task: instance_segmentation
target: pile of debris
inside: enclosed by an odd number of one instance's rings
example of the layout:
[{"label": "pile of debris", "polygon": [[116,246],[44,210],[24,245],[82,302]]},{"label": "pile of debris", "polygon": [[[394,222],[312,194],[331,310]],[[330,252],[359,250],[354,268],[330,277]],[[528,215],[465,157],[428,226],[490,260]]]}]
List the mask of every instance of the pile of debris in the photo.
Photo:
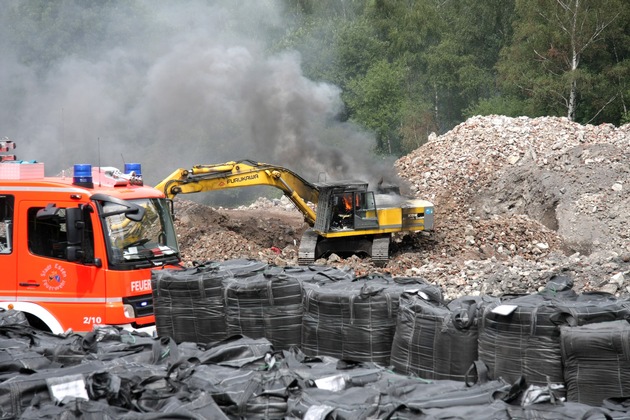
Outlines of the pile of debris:
[{"label": "pile of debris", "polygon": [[[441,270],[459,266],[462,270],[454,276],[452,272],[438,280],[458,284],[459,289],[489,293],[524,293],[535,291],[553,273],[564,272],[574,277],[579,290],[597,289],[627,295],[625,280],[630,275],[630,215],[621,210],[630,206],[630,153],[630,126],[616,128],[611,125],[583,126],[563,118],[542,117],[534,119],[488,116],[471,118],[440,137],[432,137],[427,144],[397,161],[396,165],[402,177],[408,180],[416,195],[426,194],[435,201],[440,217],[436,217],[439,247],[449,258],[438,265]],[[435,267],[423,266],[417,274],[426,275],[435,271]]]},{"label": "pile of debris", "polygon": [[[434,201],[436,210],[435,232],[395,237],[393,258],[385,268],[376,268],[369,261],[354,257],[345,259],[334,256],[319,263],[337,266],[350,266],[358,275],[381,272],[397,276],[419,276],[443,287],[447,298],[478,294],[532,293],[538,290],[556,273],[572,276],[577,291],[600,290],[621,296],[630,295],[630,213],[625,210],[630,207],[630,125],[617,128],[611,125],[585,126],[558,117],[518,118],[486,116],[472,118],[440,136],[431,135],[429,142],[396,162],[395,166],[401,177],[408,182],[407,194]],[[283,266],[297,264],[297,248],[302,231],[306,228],[299,212],[291,209],[290,202],[279,200],[261,200],[249,207],[236,210],[216,209],[179,201],[176,207],[182,216],[178,226],[185,261],[251,258]]]}]

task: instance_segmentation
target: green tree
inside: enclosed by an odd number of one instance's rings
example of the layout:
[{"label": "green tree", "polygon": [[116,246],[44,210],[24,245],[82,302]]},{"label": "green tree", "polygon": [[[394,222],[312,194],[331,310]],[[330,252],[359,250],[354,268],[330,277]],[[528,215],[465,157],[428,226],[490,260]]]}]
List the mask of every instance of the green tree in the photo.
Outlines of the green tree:
[{"label": "green tree", "polygon": [[341,87],[346,107],[344,117],[376,131],[377,143],[375,149],[383,153],[406,153],[424,143],[431,132],[442,132],[461,122],[464,110],[480,99],[497,95],[495,66],[500,48],[510,39],[514,0],[419,0],[411,2],[405,0],[343,1],[288,0],[288,12],[294,16],[296,24],[276,47],[295,47],[303,54],[305,74],[314,79],[331,82]]},{"label": "green tree", "polygon": [[496,83],[497,76],[495,67],[499,54],[499,50],[511,40],[514,1],[498,0],[487,0],[482,2],[471,0],[449,0],[440,3],[437,7],[440,19],[445,23],[441,32],[440,42],[426,52],[428,80],[435,106],[436,119],[443,130],[448,129],[462,120],[464,116],[464,111],[477,102],[498,94]]},{"label": "green tree", "polygon": [[[619,66],[627,59],[627,51],[619,51],[621,34],[627,27],[624,0],[517,0],[516,7],[515,35],[512,44],[504,49],[498,66],[502,79],[502,85],[505,94],[520,97],[527,102],[530,112],[552,115],[564,115],[573,120],[588,122],[599,119],[610,120],[611,116],[605,109],[614,101],[619,100],[618,89],[612,89],[608,74],[612,67]],[[613,53],[614,45],[618,54]]]},{"label": "green tree", "polygon": [[398,130],[402,119],[403,105],[405,101],[403,88],[406,70],[401,63],[390,64],[387,60],[382,59],[375,63],[370,68],[364,76],[357,77],[348,83],[348,88],[344,95],[346,102],[353,111],[351,119],[375,132],[377,139],[376,152],[390,154],[397,154],[401,149],[400,139]]},{"label": "green tree", "polygon": [[482,2],[475,0],[423,0],[414,2],[400,1],[375,1],[366,13],[379,35],[388,45],[387,56],[390,62],[399,61],[404,62],[407,69],[400,135],[404,151],[425,141],[432,131],[444,132],[462,121],[464,110],[482,98],[487,98],[497,94],[497,73],[495,67],[500,48],[510,42],[514,4],[513,0],[489,0]]},{"label": "green tree", "polygon": [[[416,148],[426,141],[430,133],[438,130],[438,123],[436,119],[434,95],[428,75],[427,50],[439,43],[440,33],[444,28],[433,0],[411,2],[403,1],[375,1],[366,9],[365,16],[378,37],[386,47],[382,53],[382,59],[387,61],[397,72],[399,79],[396,92],[401,97],[391,101],[398,106],[396,114],[391,113],[388,141],[379,143],[379,150],[386,153],[389,149],[384,145],[396,145],[390,149],[399,154],[408,152]],[[371,112],[379,113],[378,103],[372,102],[375,107]]]}]

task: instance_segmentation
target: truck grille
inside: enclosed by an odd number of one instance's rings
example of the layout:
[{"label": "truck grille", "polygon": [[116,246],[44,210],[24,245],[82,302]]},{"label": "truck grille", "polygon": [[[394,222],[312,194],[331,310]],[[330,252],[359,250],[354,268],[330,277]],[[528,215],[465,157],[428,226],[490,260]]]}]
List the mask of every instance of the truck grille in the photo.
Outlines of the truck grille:
[{"label": "truck grille", "polygon": [[141,317],[153,315],[154,312],[153,307],[153,301],[152,294],[145,294],[141,295],[123,298],[123,303],[131,305],[134,309],[136,317]]}]

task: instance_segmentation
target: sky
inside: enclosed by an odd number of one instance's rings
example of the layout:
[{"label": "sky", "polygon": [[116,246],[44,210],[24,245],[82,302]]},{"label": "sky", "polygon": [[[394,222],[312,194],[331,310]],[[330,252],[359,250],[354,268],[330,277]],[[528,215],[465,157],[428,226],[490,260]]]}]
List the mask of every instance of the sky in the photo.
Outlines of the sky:
[{"label": "sky", "polygon": [[[33,11],[16,0],[5,0],[0,5],[0,48],[2,59],[0,70],[0,137],[8,137],[17,143],[16,153],[19,159],[45,162],[47,175],[54,175],[78,162],[123,168],[125,162],[140,162],[146,183],[155,184],[178,168],[246,159],[288,167],[310,181],[356,179],[374,182],[382,177],[393,178],[392,161],[374,158],[369,151],[374,145],[373,135],[360,127],[338,120],[343,106],[338,87],[323,81],[310,80],[303,74],[301,53],[294,50],[269,52],[270,34],[285,31],[288,25],[277,0],[243,1],[162,0],[134,2],[130,9],[125,2],[102,2],[94,17],[78,6],[81,0],[59,0],[53,9],[56,17],[46,20],[48,28],[28,17]],[[79,28],[68,26],[66,22],[76,22]]]}]

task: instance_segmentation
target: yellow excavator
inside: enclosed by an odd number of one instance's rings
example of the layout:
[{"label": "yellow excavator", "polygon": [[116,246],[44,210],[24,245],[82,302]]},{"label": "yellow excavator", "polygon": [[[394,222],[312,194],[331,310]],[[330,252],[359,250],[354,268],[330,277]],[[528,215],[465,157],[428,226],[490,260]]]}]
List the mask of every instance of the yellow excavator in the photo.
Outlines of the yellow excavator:
[{"label": "yellow excavator", "polygon": [[289,169],[269,164],[243,160],[210,165],[197,165],[189,169],[178,169],[154,187],[171,199],[177,195],[255,186],[272,186],[281,189],[302,214],[310,228],[305,231],[299,247],[298,261],[299,265],[310,265],[317,259],[326,257],[333,253],[343,256],[356,255],[363,257],[371,257],[376,266],[385,266],[389,258],[389,249],[393,232],[432,231],[434,222],[434,205],[426,200],[403,198],[396,186],[380,187],[375,191],[368,191],[368,183],[361,181],[344,181],[311,183]]}]

